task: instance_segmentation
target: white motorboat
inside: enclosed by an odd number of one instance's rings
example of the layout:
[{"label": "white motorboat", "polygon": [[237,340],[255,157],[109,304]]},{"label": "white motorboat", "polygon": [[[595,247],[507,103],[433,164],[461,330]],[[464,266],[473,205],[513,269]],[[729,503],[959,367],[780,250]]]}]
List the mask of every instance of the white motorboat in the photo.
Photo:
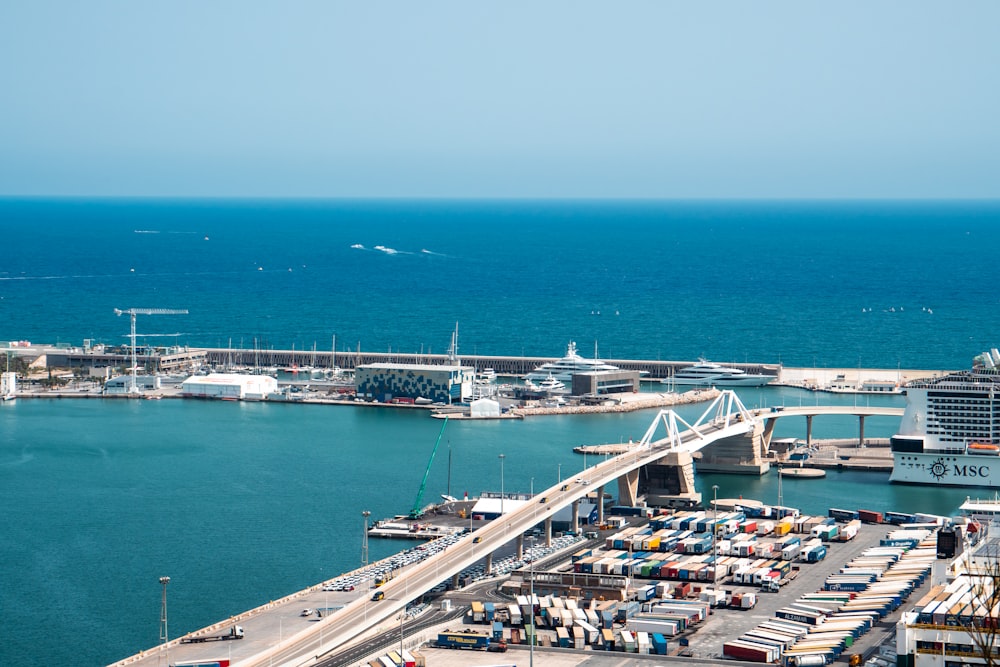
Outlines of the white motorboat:
[{"label": "white motorboat", "polygon": [[546,393],[553,393],[565,391],[566,385],[561,381],[557,379],[552,375],[548,375],[542,382],[537,385],[537,390]]}]

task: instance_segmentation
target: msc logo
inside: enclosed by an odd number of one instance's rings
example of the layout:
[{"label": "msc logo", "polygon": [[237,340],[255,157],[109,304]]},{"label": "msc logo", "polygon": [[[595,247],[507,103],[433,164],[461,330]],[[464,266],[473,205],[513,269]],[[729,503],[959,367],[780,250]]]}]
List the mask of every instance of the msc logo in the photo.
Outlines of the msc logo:
[{"label": "msc logo", "polygon": [[982,465],[978,466],[974,465],[966,465],[960,466],[956,465],[954,468],[954,474],[958,476],[974,478],[987,478],[990,474],[990,470],[989,466]]},{"label": "msc logo", "polygon": [[936,480],[940,480],[947,475],[947,466],[942,458],[938,458],[930,467],[930,473]]},{"label": "msc logo", "polygon": [[[990,475],[990,466],[984,465],[964,464],[966,465],[952,465],[951,474],[956,477],[969,478],[988,478]],[[930,465],[929,471],[936,481],[941,480],[949,474],[949,467],[943,458],[939,458]]]}]

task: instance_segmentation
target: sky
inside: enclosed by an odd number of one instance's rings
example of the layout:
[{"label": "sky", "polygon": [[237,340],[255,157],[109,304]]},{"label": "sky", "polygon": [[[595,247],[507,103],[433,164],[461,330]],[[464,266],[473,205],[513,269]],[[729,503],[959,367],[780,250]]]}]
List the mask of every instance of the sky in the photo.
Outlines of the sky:
[{"label": "sky", "polygon": [[0,4],[0,196],[665,198],[1000,198],[1000,4],[994,0],[842,2],[582,1],[268,1],[12,0]]}]

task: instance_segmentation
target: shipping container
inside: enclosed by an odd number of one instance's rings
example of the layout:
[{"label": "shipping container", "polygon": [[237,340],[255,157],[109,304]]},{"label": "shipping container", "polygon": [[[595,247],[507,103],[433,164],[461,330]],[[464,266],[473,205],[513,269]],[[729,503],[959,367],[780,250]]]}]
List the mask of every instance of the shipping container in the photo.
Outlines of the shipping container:
[{"label": "shipping container", "polygon": [[858,511],[859,516],[858,517],[862,522],[878,524],[883,522],[883,516],[880,512],[862,509]]},{"label": "shipping container", "polygon": [[771,663],[776,661],[780,656],[780,650],[774,647],[737,640],[724,642],[723,649],[723,654],[736,659],[762,663]]}]

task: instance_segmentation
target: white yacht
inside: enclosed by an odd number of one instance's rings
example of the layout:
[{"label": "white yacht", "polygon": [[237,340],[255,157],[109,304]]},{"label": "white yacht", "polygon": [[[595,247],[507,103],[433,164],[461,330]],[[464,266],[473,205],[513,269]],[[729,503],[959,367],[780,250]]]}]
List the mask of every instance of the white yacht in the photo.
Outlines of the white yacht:
[{"label": "white yacht", "polygon": [[473,387],[472,400],[478,400],[484,398],[494,398],[498,390],[497,383],[497,377],[494,369],[490,368],[486,368],[476,373],[473,383]]},{"label": "white yacht", "polygon": [[696,364],[679,370],[670,378],[663,382],[676,385],[689,386],[742,387],[763,386],[773,381],[775,376],[760,374],[751,374],[737,368],[722,366],[702,359]]},{"label": "white yacht", "polygon": [[906,405],[898,433],[890,439],[894,465],[889,481],[916,484],[1000,488],[1000,420],[994,416],[1000,414],[1000,352],[995,349],[974,359],[972,370],[910,382],[905,388]]},{"label": "white yacht", "polygon": [[614,371],[621,370],[617,367],[603,362],[597,359],[585,359],[577,353],[575,342],[569,341],[566,356],[558,360],[543,364],[526,375],[525,379],[534,382],[543,382],[550,376],[563,383],[572,383],[572,374],[597,371]]},{"label": "white yacht", "polygon": [[537,385],[537,390],[549,394],[565,391],[566,386],[563,382],[557,379],[553,375],[549,375],[547,378]]}]

